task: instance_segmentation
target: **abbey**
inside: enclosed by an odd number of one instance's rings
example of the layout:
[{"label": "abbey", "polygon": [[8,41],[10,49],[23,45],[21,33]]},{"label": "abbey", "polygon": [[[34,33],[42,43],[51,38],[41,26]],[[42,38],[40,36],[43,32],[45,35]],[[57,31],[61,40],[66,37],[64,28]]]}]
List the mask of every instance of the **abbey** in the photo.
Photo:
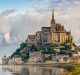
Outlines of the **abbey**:
[{"label": "abbey", "polygon": [[66,31],[64,28],[64,26],[58,23],[57,24],[54,18],[54,12],[52,12],[52,19],[51,20],[50,27],[43,27],[42,26],[41,31],[37,31],[36,34],[37,35],[28,35],[26,42],[28,46],[30,46],[34,45],[39,44],[43,45],[49,43],[55,43],[60,44],[66,42],[66,40],[70,39],[71,42],[73,42],[73,36],[71,35],[71,31]]}]

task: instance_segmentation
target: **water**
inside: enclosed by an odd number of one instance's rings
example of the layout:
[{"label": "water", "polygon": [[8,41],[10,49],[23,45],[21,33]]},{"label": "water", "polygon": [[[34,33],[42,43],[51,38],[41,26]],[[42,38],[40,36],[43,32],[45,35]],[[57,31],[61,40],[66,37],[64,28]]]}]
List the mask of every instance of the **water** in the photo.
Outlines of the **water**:
[{"label": "water", "polygon": [[49,67],[34,67],[23,65],[25,66],[16,65],[18,66],[14,65],[16,66],[5,66],[7,65],[3,66],[1,64],[0,69],[0,75],[60,75],[64,73],[65,71],[65,70],[61,68]]}]

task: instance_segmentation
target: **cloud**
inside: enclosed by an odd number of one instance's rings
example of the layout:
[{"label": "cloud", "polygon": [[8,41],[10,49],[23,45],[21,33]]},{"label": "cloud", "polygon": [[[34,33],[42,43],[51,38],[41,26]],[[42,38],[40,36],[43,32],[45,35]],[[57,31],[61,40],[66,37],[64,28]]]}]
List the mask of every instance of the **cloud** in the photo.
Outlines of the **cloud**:
[{"label": "cloud", "polygon": [[0,45],[7,45],[5,44],[10,43],[10,39],[12,38],[10,33],[11,29],[11,26],[10,26],[8,21],[6,17],[10,15],[14,12],[15,12],[15,9],[9,9],[11,10],[6,10],[1,13],[0,16]]},{"label": "cloud", "polygon": [[[21,40],[21,42],[27,39],[27,35],[34,34],[35,34],[36,31],[40,30],[41,27],[45,25],[45,21],[46,15],[42,14],[38,13],[40,12],[32,11],[26,11],[25,14],[19,14],[14,17],[15,16],[9,17],[8,18],[9,23],[11,26],[11,33],[17,37],[20,43]],[[48,20],[46,26],[49,26],[50,21],[49,23]],[[23,36],[23,40],[22,38]],[[47,16],[47,18],[48,18],[48,17]]]},{"label": "cloud", "polygon": [[[34,7],[30,10],[25,10],[23,14],[21,11],[20,13],[18,9],[17,11],[14,9],[5,11],[5,13],[3,12],[0,14],[4,16],[0,16],[0,38],[3,40],[1,41],[0,42],[3,43],[1,42],[13,44],[18,43],[18,44],[26,40],[28,35],[35,34],[35,32],[40,30],[42,26],[50,26],[51,16],[52,11],[51,11],[54,7],[55,17],[56,21],[60,23],[62,23],[62,25],[64,25],[66,30],[69,31],[71,30],[72,32],[72,34],[74,37],[75,42],[79,44],[80,43],[79,38],[80,40],[80,21],[79,23],[80,17],[80,1],[78,0],[41,0],[40,3],[39,2],[36,6],[35,4]],[[17,12],[17,14],[14,13]],[[36,1],[38,0],[34,0]],[[12,15],[13,14],[15,15]],[[7,16],[9,17],[6,17]]]},{"label": "cloud", "polygon": [[7,32],[4,37],[5,37],[6,42],[9,43],[9,42],[11,38],[10,34],[11,33]]},{"label": "cloud", "polygon": [[10,28],[7,21],[4,17],[0,16],[0,33],[4,33],[10,30]]},{"label": "cloud", "polygon": [[9,15],[17,11],[16,9],[8,9],[10,10],[6,10],[1,13],[0,16],[4,16],[4,17]]}]

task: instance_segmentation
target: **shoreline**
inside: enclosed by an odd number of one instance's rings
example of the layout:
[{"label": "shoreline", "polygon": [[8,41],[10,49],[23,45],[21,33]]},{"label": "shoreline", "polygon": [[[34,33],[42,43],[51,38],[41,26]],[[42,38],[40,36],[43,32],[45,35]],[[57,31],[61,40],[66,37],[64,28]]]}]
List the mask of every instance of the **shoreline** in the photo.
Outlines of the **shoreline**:
[{"label": "shoreline", "polygon": [[63,69],[64,67],[62,66],[67,65],[73,65],[80,66],[80,64],[76,64],[68,63],[27,63],[23,64],[0,64],[0,65],[4,66],[5,65],[17,65],[15,66],[20,65],[24,66],[25,65],[30,66],[34,66],[47,67],[61,67],[61,65]]},{"label": "shoreline", "polygon": [[71,72],[71,75],[74,74],[75,74],[75,75],[80,73],[80,64],[76,63],[75,64],[71,63],[26,63],[24,64],[4,64],[6,65],[0,64],[0,65],[5,67],[6,66],[16,66],[14,67],[18,66],[22,66],[25,67],[23,66],[28,67],[52,67],[56,68],[54,67],[58,68],[62,68],[66,70],[66,72],[61,75],[70,75]]}]

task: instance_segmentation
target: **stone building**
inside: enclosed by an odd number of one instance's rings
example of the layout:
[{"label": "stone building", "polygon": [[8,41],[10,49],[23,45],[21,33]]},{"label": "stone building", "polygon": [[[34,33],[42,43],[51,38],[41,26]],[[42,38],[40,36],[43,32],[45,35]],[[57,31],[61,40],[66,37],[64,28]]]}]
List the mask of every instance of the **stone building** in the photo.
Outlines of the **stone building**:
[{"label": "stone building", "polygon": [[53,55],[52,57],[52,61],[59,63],[67,63],[71,62],[70,59],[69,55],[67,54],[59,54],[57,55]]},{"label": "stone building", "polygon": [[52,12],[52,17],[50,25],[50,27],[42,27],[41,30],[42,31],[38,31],[37,30],[36,35],[29,35],[26,41],[26,43],[30,46],[34,44],[36,45],[37,44],[43,44],[41,45],[48,43],[57,43],[58,44],[66,42],[67,38],[68,40],[69,38],[72,43],[74,41],[72,35],[71,36],[71,31],[66,31],[64,28],[64,26],[58,23],[57,24],[54,18],[54,12]]},{"label": "stone building", "polygon": [[34,45],[35,43],[36,45],[36,36],[34,35],[28,35],[27,41],[27,45],[30,46]]},{"label": "stone building", "polygon": [[44,60],[44,54],[40,51],[36,51],[34,52],[30,52],[30,56],[28,57],[30,57],[28,61],[28,63],[34,63],[43,62]]},{"label": "stone building", "polygon": [[42,40],[41,39],[42,35],[41,37],[42,33],[41,31],[37,31],[36,34],[36,39],[35,37],[36,41],[36,44],[41,44],[42,42],[41,43]]},{"label": "stone building", "polygon": [[5,56],[3,57],[2,58],[2,63],[3,65],[7,65],[9,60],[9,58]]},{"label": "stone building", "polygon": [[52,13],[51,28],[51,38],[52,36],[51,41],[57,43],[62,43],[67,42],[65,41],[69,38],[73,43],[73,37],[71,35],[71,31],[67,32],[64,28],[65,27],[60,24],[55,22],[54,15],[54,13]]},{"label": "stone building", "polygon": [[19,55],[14,55],[12,59],[9,59],[8,64],[16,64],[14,65],[19,64],[23,64],[22,57]]},{"label": "stone building", "polygon": [[50,33],[51,28],[49,27],[43,27],[41,28],[42,34],[41,36],[43,37],[41,37],[42,43],[43,44],[51,43],[51,31]]}]

